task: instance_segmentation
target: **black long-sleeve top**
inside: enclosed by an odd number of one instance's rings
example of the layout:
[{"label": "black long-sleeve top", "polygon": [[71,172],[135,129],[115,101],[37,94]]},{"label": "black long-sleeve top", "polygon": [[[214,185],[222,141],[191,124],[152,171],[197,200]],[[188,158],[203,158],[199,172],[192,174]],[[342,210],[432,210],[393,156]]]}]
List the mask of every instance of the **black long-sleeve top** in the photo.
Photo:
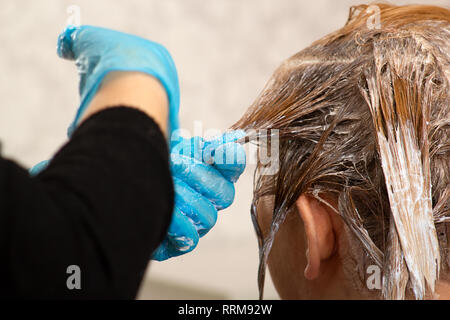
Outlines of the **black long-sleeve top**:
[{"label": "black long-sleeve top", "polygon": [[[117,107],[104,110],[92,116],[79,126],[71,138],[54,156],[48,168],[35,177],[30,177],[28,171],[11,161],[0,157],[0,298],[135,298],[145,270],[153,252],[165,236],[170,222],[174,198],[173,186],[168,163],[168,151],[164,136],[155,122],[143,112],[128,107]],[[81,289],[73,288],[76,280],[67,278],[79,275]],[[76,266],[79,272],[69,266]]]}]

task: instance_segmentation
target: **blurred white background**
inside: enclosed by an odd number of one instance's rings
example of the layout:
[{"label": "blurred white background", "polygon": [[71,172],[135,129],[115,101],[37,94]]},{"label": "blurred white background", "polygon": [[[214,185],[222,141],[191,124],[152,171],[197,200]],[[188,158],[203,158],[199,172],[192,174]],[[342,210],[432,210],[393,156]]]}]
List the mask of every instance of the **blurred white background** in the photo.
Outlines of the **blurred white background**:
[{"label": "blurred white background", "polygon": [[[30,1],[2,0],[0,4],[0,81],[0,139],[3,143],[3,154],[18,161],[27,167],[50,157],[66,140],[66,130],[73,117],[78,104],[78,77],[73,63],[59,59],[56,55],[56,38],[72,15],[67,9],[72,5],[79,6],[81,23],[101,26],[136,34],[164,44],[170,51],[178,67],[181,89],[181,125],[192,131],[195,121],[200,121],[204,129],[226,129],[238,119],[259,93],[273,71],[282,61],[322,36],[343,26],[347,18],[349,6],[366,2],[346,0],[341,1],[325,0],[304,1],[298,0],[105,0],[90,1],[60,0]],[[220,213],[216,227],[202,239],[193,253],[163,262],[152,262],[139,297],[154,299],[197,299],[202,298],[235,299],[257,299],[258,295],[256,278],[258,261],[257,244],[249,214],[252,186],[252,168],[248,168],[236,186],[236,200],[232,207]],[[279,298],[268,276],[265,299]],[[423,3],[449,6],[449,0],[422,0]],[[395,4],[417,3],[417,1],[391,1]]]}]

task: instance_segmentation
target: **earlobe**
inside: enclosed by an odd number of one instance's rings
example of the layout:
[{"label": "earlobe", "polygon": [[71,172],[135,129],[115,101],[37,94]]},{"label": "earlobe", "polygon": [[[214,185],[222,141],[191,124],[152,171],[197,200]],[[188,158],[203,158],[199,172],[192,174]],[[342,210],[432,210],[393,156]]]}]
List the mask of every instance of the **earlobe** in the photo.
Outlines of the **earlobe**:
[{"label": "earlobe", "polygon": [[296,205],[299,213],[304,223],[307,242],[307,251],[306,253],[308,262],[304,272],[305,278],[309,280],[313,280],[319,277],[320,273],[320,268],[322,261],[328,259],[333,253],[335,245],[335,235],[331,215],[332,213],[330,208],[316,199],[303,193],[296,201]]}]

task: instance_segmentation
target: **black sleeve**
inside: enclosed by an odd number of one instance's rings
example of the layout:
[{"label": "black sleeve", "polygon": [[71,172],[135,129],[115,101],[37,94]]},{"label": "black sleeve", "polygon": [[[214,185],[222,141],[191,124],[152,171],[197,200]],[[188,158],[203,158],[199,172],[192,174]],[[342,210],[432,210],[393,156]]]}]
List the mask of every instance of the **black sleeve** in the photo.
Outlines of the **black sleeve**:
[{"label": "black sleeve", "polygon": [[[0,297],[11,298],[134,298],[152,253],[165,236],[170,222],[174,198],[173,186],[169,168],[167,144],[164,137],[156,123],[141,111],[125,107],[117,107],[102,111],[87,119],[75,132],[70,140],[53,158],[48,168],[32,179],[26,170],[11,161],[0,158]],[[80,268],[81,289],[67,289],[68,278],[77,273],[67,268],[73,265]],[[73,277],[69,281],[72,285],[76,282]]]}]

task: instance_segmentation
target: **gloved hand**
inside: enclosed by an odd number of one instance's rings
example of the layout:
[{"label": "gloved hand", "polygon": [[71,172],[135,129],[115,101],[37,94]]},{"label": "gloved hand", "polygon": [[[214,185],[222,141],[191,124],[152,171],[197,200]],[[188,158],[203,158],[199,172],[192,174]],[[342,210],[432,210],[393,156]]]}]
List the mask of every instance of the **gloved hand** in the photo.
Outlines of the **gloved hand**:
[{"label": "gloved hand", "polygon": [[175,65],[168,51],[160,44],[136,36],[94,26],[83,26],[79,27],[68,27],[58,38],[57,52],[60,57],[71,60],[75,60],[80,74],[79,90],[81,98],[81,102],[73,122],[69,128],[68,132],[70,136],[87,107],[99,88],[100,84],[107,73],[111,71],[136,71],[146,73],[158,79],[164,87],[168,95],[169,107],[169,125],[168,136],[179,127],[178,113],[179,109],[179,86],[177,73]]},{"label": "gloved hand", "polygon": [[[217,137],[207,142],[198,136],[190,139],[179,138],[173,145],[171,152],[171,168],[175,190],[175,204],[171,223],[167,234],[161,245],[154,251],[152,259],[161,261],[190,252],[197,246],[200,237],[204,236],[215,224],[217,219],[217,211],[229,207],[233,202],[235,193],[234,184],[245,169],[246,157],[243,147],[235,141],[245,136],[244,131],[233,131]],[[49,161],[47,160],[39,163],[29,170],[31,175],[35,175],[47,167]]]},{"label": "gloved hand", "polygon": [[31,168],[29,169],[29,173],[31,176],[35,176],[48,167],[50,160],[44,160],[35,165]]},{"label": "gloved hand", "polygon": [[181,139],[171,150],[171,162],[172,172],[175,188],[175,205],[171,224],[167,236],[153,254],[153,259],[160,261],[192,251],[198,243],[200,237],[204,236],[215,224],[217,219],[217,211],[229,207],[233,201],[235,193],[234,184],[245,168],[245,151],[240,144],[233,142],[245,136],[244,131],[233,131],[207,141],[199,137],[188,139]]},{"label": "gloved hand", "polygon": [[[243,131],[229,133],[207,142],[198,137],[188,140],[176,137],[178,143],[171,149],[171,163],[176,195],[174,213],[168,234],[153,256],[154,260],[163,260],[186,253],[194,249],[200,237],[206,234],[215,224],[217,217],[217,211],[228,207],[234,199],[234,183],[245,168],[245,152],[239,144],[229,143],[244,136]],[[69,136],[73,132],[87,106],[97,91],[105,75],[110,71],[138,71],[147,73],[157,78],[165,88],[169,98],[169,135],[178,128],[179,90],[177,73],[173,62],[167,50],[155,43],[138,37],[106,29],[88,26],[67,28],[60,36],[58,42],[58,54],[67,59],[75,60],[80,72],[80,87],[81,103],[74,120],[69,129]],[[36,175],[48,165],[49,161],[45,160],[30,169],[30,175]]]},{"label": "gloved hand", "polygon": [[[80,76],[79,90],[81,98],[81,102],[74,119],[68,130],[69,137],[72,134],[87,107],[97,91],[105,75],[111,71],[137,71],[146,73],[155,77],[161,82],[167,92],[169,103],[169,138],[171,133],[179,128],[178,114],[179,110],[179,86],[177,72],[173,61],[168,51],[159,44],[136,36],[94,26],[83,26],[77,27],[69,26],[58,36],[57,49],[58,55],[63,58],[76,61]],[[36,175],[47,167],[51,160],[45,160],[32,167],[29,171],[32,176]]]}]

